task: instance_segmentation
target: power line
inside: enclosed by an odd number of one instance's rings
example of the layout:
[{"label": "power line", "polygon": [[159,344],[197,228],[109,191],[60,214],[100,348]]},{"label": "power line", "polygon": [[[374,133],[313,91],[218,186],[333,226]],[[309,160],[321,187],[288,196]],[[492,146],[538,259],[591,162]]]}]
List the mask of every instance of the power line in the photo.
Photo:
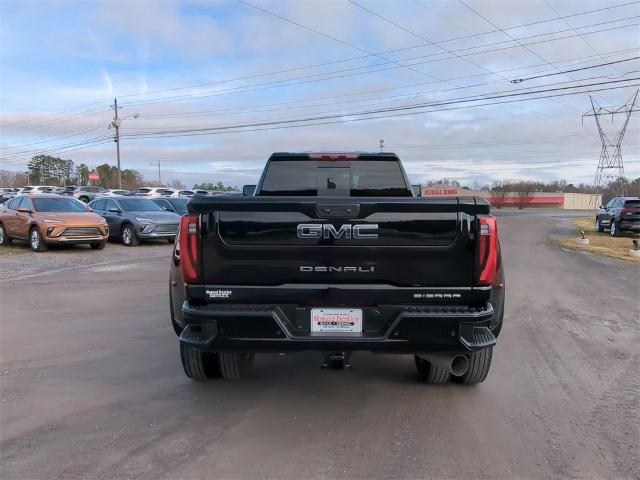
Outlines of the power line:
[{"label": "power line", "polygon": [[[541,60],[557,70],[560,71],[560,69],[552,63],[530,48],[526,45],[517,40],[509,33],[500,27],[488,18],[469,5],[463,0],[457,0],[458,2],[484,20],[495,28],[499,30],[512,40],[516,41],[519,45]],[[565,75],[572,80],[574,80],[570,75],[566,74]],[[573,110],[579,111],[577,108],[571,107]]]},{"label": "power line", "polygon": [[[488,73],[494,74],[503,79],[506,80],[506,78],[500,74],[496,73],[477,63],[469,59],[454,53],[442,46],[434,44],[433,42],[424,36],[413,31],[385,17],[358,3],[354,0],[347,0],[348,2],[378,18],[385,22],[390,24],[401,30],[410,34],[415,37],[427,42],[432,45],[437,47],[448,54],[453,54],[456,58],[464,61]],[[553,116],[530,110],[525,107],[515,105],[515,107],[523,109],[528,112],[551,118],[555,118]]]},{"label": "power line", "polygon": [[[10,149],[18,148],[52,142],[58,141],[61,139],[68,138],[90,132],[97,130],[101,128],[105,128],[105,125],[102,121],[97,124],[93,124],[85,128],[80,129],[76,129],[69,132],[62,132],[62,134],[53,135],[49,135],[45,136],[49,139],[32,142],[19,144],[14,144],[10,145],[4,144],[0,145],[0,149],[12,148]],[[53,137],[55,138],[48,138]]]},{"label": "power line", "polygon": [[[499,97],[498,101],[479,104],[457,106],[421,111],[402,112],[402,109],[381,115],[356,118],[342,118],[338,120],[333,120],[311,123],[288,125],[267,125],[263,127],[239,130],[226,130],[230,128],[242,128],[243,125],[227,126],[224,131],[211,131],[214,129],[206,129],[209,131],[189,131],[182,133],[168,132],[168,134],[156,133],[152,136],[148,134],[124,134],[130,138],[166,138],[221,134],[226,133],[241,133],[288,128],[294,128],[352,122],[419,114],[424,113],[490,106],[513,102],[528,101],[558,96],[565,96],[585,93],[586,90],[574,92],[556,93],[551,95],[507,100],[502,99],[506,97],[511,97],[516,95],[530,94],[534,92],[524,92],[520,94],[513,94]],[[111,141],[111,138],[104,139],[99,137],[83,143],[71,144],[52,150],[46,150],[32,153],[49,153],[61,151],[70,151],[95,146]],[[600,88],[595,91],[603,91],[630,87],[638,84]],[[14,154],[10,157],[3,157],[4,163],[10,163],[13,156],[14,161],[25,161],[17,158],[18,154]],[[351,115],[363,115],[368,112],[359,112]],[[421,108],[428,108],[434,106],[426,104]],[[314,119],[304,119],[303,121],[308,122]],[[580,88],[578,87],[562,87],[566,88]],[[418,108],[416,105],[409,108]],[[339,115],[343,117],[348,115]],[[456,102],[448,102],[452,104]]]},{"label": "power line", "polygon": [[[400,68],[396,66],[391,66],[368,71],[310,80],[306,79],[334,73],[353,71],[384,65],[385,64],[376,64],[371,66],[357,67],[335,72],[302,76],[291,79],[286,79],[261,83],[212,92],[203,92],[195,94],[187,94],[146,101],[142,100],[131,102],[127,106],[133,105],[138,106],[190,100],[242,93],[249,93],[274,88],[287,87],[309,83],[385,71]],[[639,26],[637,22],[620,26],[585,32],[585,34],[593,34],[626,28]],[[513,44],[504,47],[462,54],[461,56],[470,56],[496,52],[513,48]],[[578,35],[573,34],[566,36],[548,39],[544,39],[528,43],[527,45],[532,45],[573,38]],[[398,60],[402,62],[427,58],[442,55],[441,53],[436,53]],[[450,59],[455,57],[443,57],[441,58],[417,62],[408,65],[421,65]],[[623,19],[614,20],[586,26],[584,28],[619,22],[640,17],[640,15]],[[561,33],[562,31],[519,37],[518,41]],[[455,50],[456,53],[476,49],[480,47],[473,46]],[[490,46],[501,45],[512,42],[508,40],[485,45]],[[286,84],[281,84],[284,82],[293,82]]]},{"label": "power line", "polygon": [[[304,66],[290,68],[282,70],[256,74],[211,82],[207,82],[140,93],[135,93],[120,95],[120,99],[125,97],[148,95],[167,92],[232,82],[242,80],[247,80],[267,76],[320,67],[327,66],[339,63],[345,63],[368,58],[375,55],[366,55],[353,57]],[[503,30],[510,30],[557,21],[563,19],[576,17],[621,8],[640,3],[640,0],[629,2],[571,14],[560,17],[531,22],[504,28]],[[499,30],[493,30],[451,38],[434,42],[440,44],[473,38],[499,32]],[[421,48],[429,45],[427,44],[418,45],[379,52],[375,54],[383,55]],[[576,30],[573,27],[571,31]]]},{"label": "power line", "polygon": [[38,117],[34,119],[18,121],[9,123],[4,125],[3,127],[10,127],[16,125],[27,123],[40,120],[40,119],[47,118],[65,113],[71,112],[75,110],[82,109],[90,106],[97,105],[102,103],[107,100],[101,100],[94,102],[65,110],[59,111],[61,112],[56,112]]},{"label": "power line", "polygon": [[[51,120],[37,124],[29,125],[25,127],[15,127],[2,131],[2,135],[11,134],[18,132],[22,133],[35,128],[36,129],[75,121],[90,117],[95,117],[102,112],[106,112],[106,106],[90,110],[89,110],[55,120]],[[105,118],[105,124],[107,121]]]},{"label": "power line", "polygon": [[[578,34],[578,38],[592,51],[595,53],[598,53],[596,49],[592,46],[590,42],[574,29],[573,31]],[[548,8],[553,11],[556,16],[560,19],[560,14],[551,4],[548,0],[544,0]],[[572,28],[573,27],[570,22],[566,19],[562,19],[563,23]],[[602,94],[600,94],[601,98],[602,98],[609,102]]]},{"label": "power line", "polygon": [[[199,87],[255,78],[306,69],[327,66],[332,64],[350,62],[367,58],[372,55],[367,55],[331,61],[318,64],[291,68],[289,69],[229,79],[222,80],[214,82],[208,82],[141,93],[132,93],[120,95],[121,98],[136,96],[142,96],[172,91]],[[511,30],[563,20],[626,7],[640,3],[640,1],[633,1],[570,14],[556,17],[503,28],[502,30]],[[42,121],[44,119],[58,116],[65,113],[103,103],[110,99],[105,99],[56,112],[36,117],[32,119],[8,123],[3,125],[3,129],[10,127]],[[491,34],[500,30],[495,30],[456,37],[434,42],[438,44],[451,42],[468,39]],[[418,45],[376,53],[382,55],[421,48],[427,45]],[[570,30],[575,31],[578,27],[574,27]],[[45,122],[44,126],[50,124],[50,122]],[[102,106],[100,110],[105,109]]]},{"label": "power line", "polygon": [[[164,131],[135,134],[129,134],[125,136],[138,138],[147,137],[151,135],[168,137],[187,136],[199,133],[204,134],[211,134],[217,131],[229,130],[241,128],[279,125],[293,123],[308,122],[341,117],[342,121],[330,123],[343,123],[348,122],[343,118],[389,112],[394,112],[394,114],[360,119],[350,119],[349,121],[369,120],[375,118],[387,118],[391,116],[399,116],[406,115],[398,112],[413,110],[408,115],[412,115],[419,113],[430,113],[443,110],[418,111],[418,109],[443,106],[487,100],[495,100],[526,95],[532,95],[540,93],[555,92],[568,89],[583,88],[590,86],[608,85],[623,82],[628,82],[640,80],[640,76],[632,79],[592,83],[585,86],[571,86],[540,90],[489,96],[459,100],[453,99],[441,102],[425,103],[399,107],[330,115],[264,122],[219,126],[195,129],[186,129],[182,131]],[[545,96],[533,97],[529,99],[520,99],[494,102],[485,104],[479,104],[479,106],[488,106],[513,102],[539,99],[554,98],[558,96],[574,95],[587,92],[583,91],[564,93]],[[607,90],[621,88],[627,88],[634,85],[625,85],[603,88]],[[292,128],[298,125],[287,125],[280,128]],[[468,106],[455,108],[470,108]]]},{"label": "power line", "polygon": [[[571,134],[555,136],[537,137],[520,138],[505,140],[478,142],[453,143],[443,144],[415,145],[394,145],[394,148],[404,148],[409,149],[413,148],[422,149],[436,149],[445,148],[449,149],[462,148],[485,148],[493,146],[518,145],[522,144],[537,143],[545,144],[549,142],[583,139],[593,139],[592,133],[582,133],[580,134]],[[639,133],[640,130],[630,130],[629,133]]]},{"label": "power line", "polygon": [[[86,112],[79,112],[63,120],[62,119],[45,122],[39,124],[31,125],[31,127],[42,127],[63,122],[95,115],[93,112],[100,110],[104,110],[104,106],[98,108],[89,110]],[[544,43],[542,42],[560,40],[571,37],[575,37],[576,35],[567,36],[553,39],[546,39],[540,42],[533,42],[529,44]],[[593,26],[617,22],[626,20],[628,19],[619,19],[609,22],[601,22],[597,24],[585,26],[584,28],[589,28]],[[520,40],[555,34],[560,32],[552,32],[545,34],[534,35],[527,37],[523,37],[518,40]],[[171,99],[165,99],[152,102],[144,102],[148,104],[155,103],[165,103]],[[626,28],[632,26],[637,26],[637,24],[614,27],[617,28]],[[457,52],[473,49],[477,47],[468,47],[463,49],[457,50]],[[488,53],[487,51],[482,51],[480,52],[475,52],[469,55]],[[227,93],[223,92],[222,93],[218,93],[208,96],[216,96]],[[586,33],[598,33],[604,30],[598,30],[600,31],[588,32]],[[256,88],[252,91],[262,90],[264,88]],[[426,55],[428,56],[416,57],[419,58],[423,58],[435,55]],[[446,58],[432,60],[435,61],[445,60]],[[495,44],[503,44],[509,42],[498,42]],[[380,69],[377,71],[387,70],[390,68],[386,68],[384,69]],[[502,50],[506,48],[496,49],[493,51]],[[199,97],[203,97],[206,95],[199,95]],[[238,93],[245,93],[247,90]],[[399,67],[390,67],[394,69]],[[423,63],[431,63],[429,62],[420,62]],[[292,84],[284,85],[285,86],[289,86]],[[299,82],[302,83],[309,83],[307,82]],[[604,29],[607,31],[611,29]]]},{"label": "power line", "polygon": [[13,153],[8,156],[4,156],[0,157],[0,161],[3,163],[10,163],[23,162],[25,161],[24,156],[33,156],[41,154],[67,153],[67,152],[89,148],[102,144],[112,142],[111,138],[98,137],[93,139],[87,140],[50,149],[31,151],[22,153]]},{"label": "power line", "polygon": [[[441,93],[454,90],[463,89],[466,87],[455,87],[453,88],[438,90],[432,90],[424,92],[415,92],[408,94],[396,96],[380,97],[375,100],[367,100],[368,104],[374,102],[378,105],[384,100],[388,98],[403,97],[409,96],[412,97],[422,97],[427,94],[434,93]],[[487,95],[491,95],[507,93],[511,93],[519,91],[525,91],[540,87],[529,87],[513,90],[505,90],[496,92],[481,94],[476,94],[464,97],[459,97],[458,101],[471,101],[475,99],[484,99]],[[570,83],[570,81],[562,81],[544,85],[548,87]],[[471,87],[484,86],[488,86],[493,84],[496,82],[487,82],[489,83],[471,85]],[[600,79],[604,76],[598,76],[596,77],[584,78],[583,81]],[[623,76],[640,71],[640,70],[630,72],[626,72]],[[277,118],[275,119],[269,119],[263,121],[274,121],[281,120]],[[344,102],[334,102],[339,105]],[[433,106],[439,102],[432,102]],[[577,88],[577,86],[571,86],[570,88]],[[201,128],[193,126],[189,128]],[[320,112],[313,114],[316,115],[322,112]],[[183,127],[174,127],[178,129]],[[137,132],[141,134],[146,132]],[[167,128],[175,128],[173,127],[164,127]],[[390,100],[392,103],[394,100]],[[285,110],[290,108],[284,108]]]},{"label": "power line", "polygon": [[245,0],[236,0],[242,4],[248,6],[269,15],[280,19],[286,22],[321,36],[332,40],[345,46],[347,46],[367,54],[369,56],[374,56],[383,60],[390,62],[424,76],[427,76],[431,78],[436,78],[431,75],[413,68],[409,66],[403,65],[393,60],[390,60],[380,54],[373,52],[371,52],[356,45],[342,40],[311,27],[307,26],[268,10],[264,9]]},{"label": "power line", "polygon": [[46,126],[68,122],[79,119],[94,116],[101,111],[106,111],[106,106],[103,106],[79,112],[75,114],[58,119],[22,126],[14,127],[6,129],[2,126],[3,133],[11,133],[17,131],[21,131],[25,129],[29,129],[38,128]]},{"label": "power line", "polygon": [[520,83],[525,81],[553,76],[596,68],[599,68],[605,66],[622,63],[626,62],[640,59],[640,56],[636,56],[620,60],[608,62],[606,63],[595,65],[579,68],[568,70],[560,71],[543,75],[531,76],[525,78],[515,79],[511,80],[511,83]]},{"label": "power line", "polygon": [[[379,89],[377,90],[351,93],[330,97],[323,97],[327,99],[336,98],[341,98],[347,96],[357,95],[365,93],[374,93],[379,91],[390,90],[388,89]],[[413,92],[413,93],[401,95],[399,96],[416,96],[420,95],[420,92]],[[21,145],[15,145],[6,148],[17,148],[17,147],[29,145],[30,144],[25,144]],[[608,52],[609,55],[615,54],[618,52]],[[487,85],[498,82],[488,82]],[[424,92],[427,93],[433,93],[438,91]],[[289,104],[293,102],[283,102],[285,104]],[[452,89],[446,89],[442,91],[454,90]],[[408,85],[401,88],[408,87],[412,85]],[[344,102],[333,102],[339,104]],[[280,105],[276,103],[270,105]],[[525,67],[525,68],[530,68],[534,66]],[[434,82],[426,82],[429,83],[436,83]],[[34,143],[41,143],[39,142],[31,142]],[[583,58],[589,58],[588,56]],[[474,77],[473,75],[468,77]],[[471,86],[477,86],[476,84]],[[101,126],[101,123],[97,124]],[[624,50],[620,52],[625,52]],[[322,100],[323,98],[318,99]],[[300,102],[301,100],[296,101]],[[564,60],[561,62],[565,62]],[[393,88],[390,89],[393,90]],[[509,69],[512,70],[514,69]],[[562,83],[564,82],[559,82]],[[422,84],[417,84],[420,85]],[[386,97],[381,97],[384,98]],[[312,99],[315,100],[317,99]],[[363,100],[358,100],[361,101]],[[366,100],[369,101],[371,100]],[[50,141],[52,140],[47,140]]]},{"label": "power line", "polygon": [[[256,105],[248,105],[210,110],[200,110],[189,112],[179,112],[163,114],[145,115],[144,119],[180,118],[206,116],[213,114],[223,114],[227,115],[239,113],[242,110],[251,110],[259,108],[304,103],[315,101],[330,100],[354,96],[365,95],[439,83],[436,81],[430,81],[403,85],[399,86],[352,92],[338,95],[319,97]],[[609,57],[638,50],[636,47],[632,49],[613,51],[600,54],[557,61],[556,63],[574,62],[569,65],[571,66],[585,63],[584,59],[592,59],[595,57]],[[493,73],[502,73],[511,72],[515,70],[524,70],[546,65],[544,64],[538,64],[522,67],[518,67],[501,70]],[[373,99],[352,100],[320,105],[319,106],[367,101],[369,102],[392,97],[386,96]],[[449,78],[446,81],[455,81],[491,75],[486,73]],[[482,85],[503,83],[504,82],[488,82]],[[305,105],[288,108],[308,108]],[[281,109],[272,109],[260,111],[272,111]],[[403,94],[397,96],[414,95],[412,94]],[[471,88],[479,84],[470,85]],[[447,89],[439,91],[447,91],[452,89]],[[577,62],[574,60],[583,60]]]}]

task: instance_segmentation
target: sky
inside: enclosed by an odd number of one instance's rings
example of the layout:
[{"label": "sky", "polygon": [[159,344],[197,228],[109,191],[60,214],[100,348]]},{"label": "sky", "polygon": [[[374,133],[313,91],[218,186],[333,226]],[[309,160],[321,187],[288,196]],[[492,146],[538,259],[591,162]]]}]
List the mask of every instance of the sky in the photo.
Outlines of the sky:
[{"label": "sky", "polygon": [[[590,96],[601,106],[622,106],[636,92],[640,79],[640,35],[640,2],[491,0],[303,1],[16,1],[0,0],[0,169],[23,171],[31,155],[46,153],[94,166],[116,162],[111,105],[118,98],[121,133],[122,168],[136,168],[153,184],[160,161],[163,181],[179,180],[187,184],[222,181],[232,185],[255,184],[268,156],[274,151],[380,151],[379,140],[384,139],[383,149],[400,155],[413,184],[452,178],[466,185],[487,184],[497,180],[528,179],[592,183],[602,148],[594,118],[581,116],[591,109]],[[627,177],[640,177],[640,114],[633,113],[622,146]],[[603,127],[613,138],[626,116],[600,117]]]}]

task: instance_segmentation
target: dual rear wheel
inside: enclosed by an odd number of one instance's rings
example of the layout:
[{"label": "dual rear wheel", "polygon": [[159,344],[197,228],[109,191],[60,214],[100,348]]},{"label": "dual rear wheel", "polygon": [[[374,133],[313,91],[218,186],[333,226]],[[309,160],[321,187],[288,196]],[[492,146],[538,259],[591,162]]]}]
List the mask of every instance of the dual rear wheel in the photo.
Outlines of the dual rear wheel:
[{"label": "dual rear wheel", "polygon": [[[215,353],[202,351],[182,342],[180,346],[181,360],[185,374],[190,378],[197,381],[204,381],[214,378],[222,378],[226,380],[236,381],[244,378],[254,359],[254,354],[249,352],[221,352]],[[469,369],[461,376],[454,376],[446,369],[415,355],[415,365],[418,372],[424,382],[430,384],[444,384],[450,381],[466,385],[473,385],[483,382],[489,373],[492,357],[492,347],[469,354]],[[186,331],[187,341],[191,332]]]},{"label": "dual rear wheel", "polygon": [[[254,354],[249,352],[219,352],[217,353],[207,352],[197,349],[190,345],[180,342],[180,351],[181,359],[185,374],[190,378],[197,381],[205,381],[212,378],[222,378],[226,380],[234,381],[241,380],[246,374],[253,362],[254,358]],[[192,331],[187,330],[184,334],[187,341],[191,335],[195,336]]]}]

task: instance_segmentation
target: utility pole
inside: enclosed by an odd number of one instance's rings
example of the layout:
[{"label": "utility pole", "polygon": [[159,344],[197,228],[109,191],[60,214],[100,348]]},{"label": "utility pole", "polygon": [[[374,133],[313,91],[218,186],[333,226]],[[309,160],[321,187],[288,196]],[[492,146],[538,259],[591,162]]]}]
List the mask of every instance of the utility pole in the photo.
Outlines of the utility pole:
[{"label": "utility pole", "polygon": [[[158,186],[162,186],[161,177],[161,161],[159,160],[157,161],[158,171]],[[151,162],[151,165],[155,165],[157,163]]]},{"label": "utility pole", "polygon": [[[640,89],[623,105],[618,107],[602,107],[596,103],[594,99],[590,97],[592,109],[583,115],[583,118],[593,116],[595,119],[601,141],[601,151],[596,173],[594,180],[594,186],[601,189],[605,188],[612,182],[617,182],[616,193],[621,196],[625,196],[624,174],[624,169],[621,146],[632,113],[639,110],[634,109],[637,97]],[[627,116],[612,140],[603,128],[599,117],[611,115],[612,122],[615,114],[623,114]]]},{"label": "utility pole", "polygon": [[384,139],[380,139],[379,142],[380,151],[381,153],[383,152],[384,144]]},{"label": "utility pole", "polygon": [[[122,189],[122,174],[121,170],[120,149],[120,134],[119,129],[122,121],[123,121],[131,117],[119,118],[118,113],[119,108],[117,102],[117,98],[114,98],[114,104],[110,106],[114,111],[114,116],[113,121],[109,124],[109,128],[114,128],[115,130],[114,142],[116,143],[117,164],[118,182],[118,189]],[[141,117],[137,112],[131,116],[135,119]]]},{"label": "utility pole", "polygon": [[112,107],[114,111],[114,118],[110,126],[115,129],[115,133],[114,140],[116,143],[117,165],[118,189],[122,189],[122,177],[121,173],[120,150],[120,135],[119,133],[120,121],[118,117],[118,111],[117,98],[114,98],[114,104]]}]

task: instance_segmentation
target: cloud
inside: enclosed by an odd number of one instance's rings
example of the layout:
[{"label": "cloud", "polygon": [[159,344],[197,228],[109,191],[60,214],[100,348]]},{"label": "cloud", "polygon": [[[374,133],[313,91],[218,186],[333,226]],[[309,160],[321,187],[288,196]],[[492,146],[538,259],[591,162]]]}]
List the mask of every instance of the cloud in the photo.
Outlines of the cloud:
[{"label": "cloud", "polygon": [[103,73],[103,77],[105,82],[106,88],[106,92],[109,96],[113,95],[113,85],[110,77],[108,73],[104,68],[102,72]]}]

